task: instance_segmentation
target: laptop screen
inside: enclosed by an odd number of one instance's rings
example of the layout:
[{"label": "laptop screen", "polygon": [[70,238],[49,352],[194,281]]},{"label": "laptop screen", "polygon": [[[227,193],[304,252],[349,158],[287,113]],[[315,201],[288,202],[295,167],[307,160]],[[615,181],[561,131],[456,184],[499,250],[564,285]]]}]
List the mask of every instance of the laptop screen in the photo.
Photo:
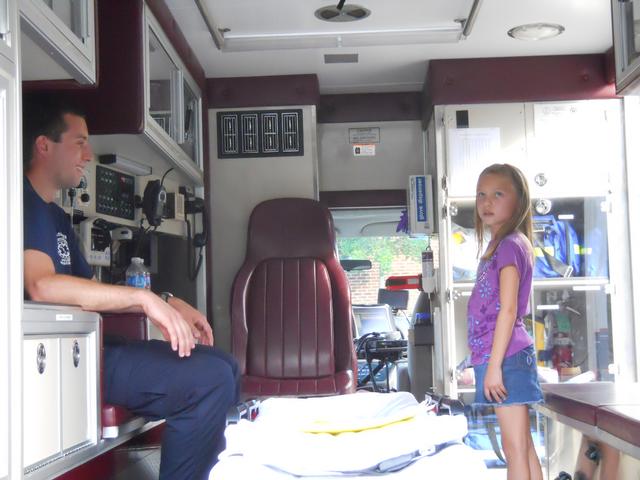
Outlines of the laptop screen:
[{"label": "laptop screen", "polygon": [[354,317],[355,327],[355,333],[358,338],[365,334],[375,332],[382,333],[395,331],[396,329],[392,319],[392,314],[389,306],[385,304],[383,305],[352,305]]}]

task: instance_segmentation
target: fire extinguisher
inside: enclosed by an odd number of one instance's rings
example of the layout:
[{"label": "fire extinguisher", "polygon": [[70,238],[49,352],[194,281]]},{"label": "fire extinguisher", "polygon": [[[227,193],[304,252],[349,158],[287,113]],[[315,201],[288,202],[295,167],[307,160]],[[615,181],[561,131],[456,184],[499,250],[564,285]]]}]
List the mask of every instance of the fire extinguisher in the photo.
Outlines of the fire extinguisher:
[{"label": "fire extinguisher", "polygon": [[553,366],[558,372],[560,374],[562,368],[573,367],[573,351],[572,347],[573,343],[566,333],[558,332],[554,334],[552,353],[552,362]]}]

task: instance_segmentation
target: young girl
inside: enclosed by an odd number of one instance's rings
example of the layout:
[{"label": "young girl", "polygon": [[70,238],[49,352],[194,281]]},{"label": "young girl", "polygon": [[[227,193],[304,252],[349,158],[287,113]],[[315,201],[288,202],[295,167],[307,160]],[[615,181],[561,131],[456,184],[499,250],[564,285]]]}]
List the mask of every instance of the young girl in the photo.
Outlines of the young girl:
[{"label": "young girl", "polygon": [[528,303],[531,290],[533,261],[532,234],[532,217],[527,182],[520,170],[508,164],[495,164],[486,168],[478,178],[476,200],[476,233],[480,255],[482,251],[485,229],[490,232],[491,238],[479,263],[475,285],[468,306],[468,339],[476,382],[476,404],[494,405],[500,428],[503,448],[506,456],[508,479],[522,479],[542,480],[542,472],[530,432],[528,405],[542,402],[542,393],[537,380],[535,353],[532,340],[524,328],[522,318],[528,311]]}]

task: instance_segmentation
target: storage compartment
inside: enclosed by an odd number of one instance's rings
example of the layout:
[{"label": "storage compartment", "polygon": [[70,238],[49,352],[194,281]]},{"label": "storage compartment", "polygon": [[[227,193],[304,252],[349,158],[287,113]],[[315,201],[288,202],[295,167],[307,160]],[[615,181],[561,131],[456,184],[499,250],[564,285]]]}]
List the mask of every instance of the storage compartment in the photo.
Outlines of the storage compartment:
[{"label": "storage compartment", "polygon": [[95,417],[95,388],[91,388],[95,383],[95,373],[90,369],[96,367],[92,357],[93,349],[88,335],[82,335],[77,337],[65,337],[60,339],[61,348],[60,352],[62,407],[61,411],[62,421],[62,449],[66,451],[89,441],[95,437],[96,426]]},{"label": "storage compartment", "polygon": [[19,0],[21,23],[22,79],[27,81],[34,80],[58,80],[71,78],[82,84],[96,83],[96,61],[94,25],[95,21],[94,0]]},{"label": "storage compartment", "polygon": [[[626,290],[615,304],[613,283],[623,291],[624,258],[609,256],[609,237],[623,228],[625,209],[622,197],[624,186],[618,173],[623,167],[622,135],[620,102],[614,99],[574,102],[444,106],[439,111],[445,125],[435,137],[445,147],[444,158],[439,160],[442,210],[441,268],[442,302],[446,320],[442,329],[444,393],[451,395],[474,391],[470,375],[465,375],[457,368],[467,355],[467,304],[475,282],[479,256],[475,230],[475,193],[478,176],[483,169],[493,163],[509,163],[521,168],[529,185],[533,218],[534,269],[530,304],[531,312],[523,320],[534,341],[541,373],[548,382],[566,381],[584,373],[582,381],[613,380],[619,369],[630,364],[626,349],[617,348],[613,359],[613,347],[626,327],[626,320],[616,327],[618,338],[613,337],[612,312],[624,319]],[[458,126],[458,112],[466,112],[468,123]],[[487,233],[483,243],[483,251],[490,239]]]},{"label": "storage compartment", "polygon": [[98,354],[99,314],[28,302],[24,310],[23,321],[23,367],[24,371],[23,422],[23,444],[25,473],[38,470],[38,478],[52,478],[75,460],[73,455],[82,455],[82,450],[86,447],[97,444],[99,424],[98,411],[99,390],[98,377],[99,359]]},{"label": "storage compartment", "polygon": [[61,401],[60,396],[60,384],[59,339],[54,337],[26,336],[23,342],[23,396],[24,400],[23,433],[23,462],[26,467],[60,454],[61,423],[60,412]]}]

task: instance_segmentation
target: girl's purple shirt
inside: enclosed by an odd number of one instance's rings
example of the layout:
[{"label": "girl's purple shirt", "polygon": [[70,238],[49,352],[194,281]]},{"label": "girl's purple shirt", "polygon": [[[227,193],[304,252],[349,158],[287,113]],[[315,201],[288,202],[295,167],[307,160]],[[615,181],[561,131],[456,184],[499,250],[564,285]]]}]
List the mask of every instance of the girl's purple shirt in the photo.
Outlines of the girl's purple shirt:
[{"label": "girl's purple shirt", "polygon": [[517,307],[517,317],[505,355],[507,357],[532,344],[532,340],[524,328],[522,317],[529,312],[529,301],[531,290],[533,263],[528,240],[524,235],[518,232],[513,232],[505,237],[499,244],[491,258],[479,262],[475,284],[468,305],[468,344],[471,351],[471,361],[473,365],[479,365],[487,362],[490,356],[497,317],[500,310],[499,279],[501,269],[507,266],[512,265],[516,267],[520,278]]}]

